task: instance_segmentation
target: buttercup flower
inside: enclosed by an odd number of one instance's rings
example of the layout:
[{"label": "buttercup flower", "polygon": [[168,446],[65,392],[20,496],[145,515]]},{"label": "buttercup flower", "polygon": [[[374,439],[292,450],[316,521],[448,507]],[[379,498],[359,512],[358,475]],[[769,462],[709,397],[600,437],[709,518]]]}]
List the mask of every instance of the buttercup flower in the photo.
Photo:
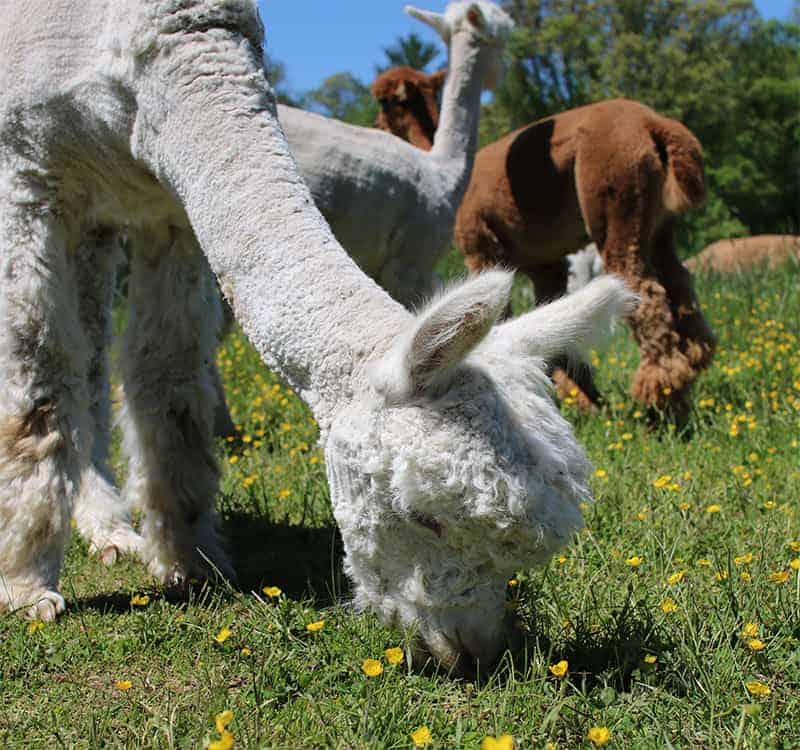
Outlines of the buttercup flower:
[{"label": "buttercup flower", "polygon": [[685,571],[678,571],[668,576],[667,581],[668,585],[674,585],[681,582],[685,576]]},{"label": "buttercup flower", "polygon": [[549,666],[549,670],[552,675],[557,678],[561,679],[565,677],[568,671],[568,660],[562,660],[557,663]]},{"label": "buttercup flower", "polygon": [[678,610],[678,605],[672,598],[667,598],[662,601],[660,607],[663,613],[668,614],[673,613]]},{"label": "buttercup flower", "polygon": [[419,748],[426,746],[432,742],[432,736],[430,731],[427,726],[423,725],[414,730],[410,735],[413,745]]},{"label": "buttercup flower", "polygon": [[484,737],[480,747],[483,750],[514,750],[514,743],[512,735],[508,734],[504,734],[498,737],[488,736]]},{"label": "buttercup flower", "polygon": [[372,659],[365,659],[362,663],[362,670],[367,677],[378,677],[383,671],[383,667],[379,660]]},{"label": "buttercup flower", "polygon": [[746,553],[746,554],[734,557],[734,563],[738,566],[751,564],[753,560],[753,553]]},{"label": "buttercup flower", "polygon": [[647,654],[643,657],[643,661],[647,664],[655,664],[657,661],[657,656],[653,654]]},{"label": "buttercup flower", "polygon": [[591,728],[587,734],[587,737],[594,746],[599,747],[606,745],[610,740],[612,735],[610,730],[606,727],[598,727],[596,726]]},{"label": "buttercup flower", "polygon": [[745,683],[746,688],[750,694],[760,697],[770,695],[771,691],[768,685],[756,680],[752,680]]},{"label": "buttercup flower", "polygon": [[234,737],[229,731],[225,730],[220,736],[218,740],[211,741],[208,745],[208,750],[231,750],[234,745]]},{"label": "buttercup flower", "polygon": [[226,710],[216,715],[215,720],[215,725],[218,733],[221,734],[225,731],[235,716],[231,710]]},{"label": "buttercup flower", "polygon": [[232,633],[231,629],[227,626],[223,626],[219,631],[214,637],[215,641],[220,644],[224,643],[230,637]]},{"label": "buttercup flower", "polygon": [[27,626],[27,632],[32,635],[44,629],[45,625],[43,621],[38,620],[34,620],[29,622]]},{"label": "buttercup flower", "polygon": [[782,584],[787,582],[789,578],[789,572],[784,570],[785,571],[779,571],[773,572],[768,575],[768,581],[771,583],[775,583]]},{"label": "buttercup flower", "polygon": [[753,638],[757,636],[759,631],[759,627],[757,623],[749,622],[744,625],[740,635],[744,638]]},{"label": "buttercup flower", "polygon": [[125,679],[121,679],[116,681],[115,686],[118,690],[123,691],[129,691],[132,687],[132,681]]},{"label": "buttercup flower", "polygon": [[639,556],[633,556],[626,559],[625,561],[628,566],[636,568],[636,567],[640,566],[643,561],[643,558]]},{"label": "buttercup flower", "polygon": [[402,649],[398,647],[394,647],[385,649],[384,655],[388,663],[392,665],[396,665],[402,663],[404,660],[404,653]]},{"label": "buttercup flower", "polygon": [[324,626],[324,620],[320,620],[306,624],[306,630],[309,632],[317,632],[321,630]]},{"label": "buttercup flower", "polygon": [[715,514],[721,512],[721,506],[718,504],[712,504],[707,506],[705,510],[707,514]]},{"label": "buttercup flower", "polygon": [[765,644],[760,639],[756,638],[751,638],[746,641],[747,647],[756,652],[760,652],[765,648]]},{"label": "buttercup flower", "polygon": [[136,606],[143,607],[149,604],[150,599],[148,595],[142,595],[136,594],[131,597],[130,601],[130,605],[134,607]]},{"label": "buttercup flower", "polygon": [[278,598],[282,594],[282,590],[276,586],[267,586],[262,589],[264,594],[270,598]]}]

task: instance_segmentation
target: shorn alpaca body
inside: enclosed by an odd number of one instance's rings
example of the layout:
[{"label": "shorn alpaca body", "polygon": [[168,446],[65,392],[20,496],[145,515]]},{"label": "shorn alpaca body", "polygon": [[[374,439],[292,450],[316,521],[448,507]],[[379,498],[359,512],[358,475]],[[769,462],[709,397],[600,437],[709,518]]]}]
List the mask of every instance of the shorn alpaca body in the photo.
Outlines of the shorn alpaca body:
[{"label": "shorn alpaca body", "polygon": [[[566,257],[593,240],[599,248],[605,270],[622,276],[642,300],[629,322],[640,349],[641,363],[634,377],[633,395],[643,403],[670,412],[681,423],[688,414],[691,384],[712,358],[716,339],[700,311],[689,274],[676,255],[673,238],[674,219],[679,214],[702,203],[704,191],[701,145],[686,127],[635,101],[616,99],[585,106],[532,123],[479,150],[470,183],[456,219],[455,239],[473,273],[497,264],[522,269],[533,281],[538,302],[554,299],[567,291],[569,265]],[[586,363],[572,361],[569,375],[558,365],[553,373],[560,392],[577,394],[578,404],[589,410],[601,400]],[[377,123],[400,135],[401,114]],[[427,139],[417,136],[416,144],[424,149]],[[392,88],[382,85],[385,97]]]},{"label": "shorn alpaca body", "polygon": [[692,272],[713,270],[722,273],[734,273],[740,271],[747,271],[759,266],[767,266],[771,268],[778,268],[793,258],[800,261],[800,236],[786,235],[757,235],[748,237],[718,240],[693,257],[686,261],[686,265]]},{"label": "shorn alpaca body", "polygon": [[[618,279],[602,278],[573,297],[504,325],[492,326],[508,297],[510,274],[491,272],[447,293],[415,317],[364,275],[339,245],[314,205],[285,141],[261,61],[263,33],[254,2],[238,1],[35,0],[0,4],[0,264],[0,606],[50,620],[65,608],[57,585],[73,508],[81,531],[97,549],[138,550],[155,574],[168,581],[207,574],[207,558],[224,572],[230,570],[217,537],[213,504],[219,476],[210,442],[214,390],[207,365],[215,344],[209,263],[244,330],[262,356],[310,405],[320,425],[335,517],[340,525],[357,602],[389,622],[418,623],[418,658],[431,654],[448,665],[491,660],[503,644],[504,583],[510,571],[544,560],[581,525],[579,501],[587,495],[587,462],[569,427],[550,402],[541,360],[590,338],[631,305],[632,296]],[[125,394],[125,446],[131,460],[126,492],[145,509],[141,540],[131,527],[105,467],[108,411],[104,389],[112,265],[109,234],[131,226],[130,318],[121,356]]]},{"label": "shorn alpaca body", "polygon": [[455,216],[470,176],[476,150],[481,91],[497,80],[504,44],[514,24],[497,5],[485,0],[451,2],[443,15],[407,8],[408,13],[434,27],[448,47],[448,65],[439,121],[439,136],[433,149],[426,154],[379,130],[354,126],[302,110],[279,105],[278,114],[293,153],[317,205],[333,229],[335,235],[361,268],[403,304],[417,304],[437,286],[433,267],[451,244]]}]

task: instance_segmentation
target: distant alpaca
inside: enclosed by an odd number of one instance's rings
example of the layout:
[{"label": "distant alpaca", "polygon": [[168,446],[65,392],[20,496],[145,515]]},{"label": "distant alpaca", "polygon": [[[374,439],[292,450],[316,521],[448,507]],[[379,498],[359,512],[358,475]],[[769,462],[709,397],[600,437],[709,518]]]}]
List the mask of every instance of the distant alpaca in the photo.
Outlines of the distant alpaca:
[{"label": "distant alpaca", "polygon": [[[448,4],[443,15],[406,6],[407,13],[434,28],[448,47],[448,64],[436,142],[427,154],[375,128],[358,127],[292,107],[278,106],[278,115],[301,172],[312,193],[315,202],[343,246],[365,272],[404,305],[415,305],[439,286],[434,273],[435,264],[451,245],[456,212],[468,183],[476,152],[481,92],[498,81],[503,49],[514,24],[508,15],[489,0],[459,0]],[[441,83],[438,73],[428,79],[432,91]],[[433,105],[436,100],[425,90],[422,97]],[[414,91],[414,79],[409,79],[407,93]]]},{"label": "distant alpaca", "polygon": [[685,265],[693,272],[712,270],[723,273],[729,273],[748,270],[759,265],[766,265],[770,268],[777,268],[792,258],[800,259],[800,237],[789,235],[758,235],[743,238],[725,239],[714,242],[697,255],[686,261]]},{"label": "distant alpaca", "polygon": [[[643,300],[629,322],[643,357],[633,383],[633,395],[645,404],[670,412],[680,424],[688,415],[691,383],[711,361],[716,341],[699,308],[689,274],[676,256],[673,239],[674,216],[701,204],[705,194],[700,144],[686,127],[637,102],[619,99],[593,104],[546,118],[512,133],[478,151],[470,185],[457,215],[455,237],[472,273],[497,264],[518,268],[532,278],[538,302],[554,299],[566,292],[568,277],[567,255],[593,240],[600,249],[605,270],[621,275]],[[573,361],[555,368],[554,375],[560,395],[577,391],[578,405],[589,410],[601,401],[587,364]]]}]

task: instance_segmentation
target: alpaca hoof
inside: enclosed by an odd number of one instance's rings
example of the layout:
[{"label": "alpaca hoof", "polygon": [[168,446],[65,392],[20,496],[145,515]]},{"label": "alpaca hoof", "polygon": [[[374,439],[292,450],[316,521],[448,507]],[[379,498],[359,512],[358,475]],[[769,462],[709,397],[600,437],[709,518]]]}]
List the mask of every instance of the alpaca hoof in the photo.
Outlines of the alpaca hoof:
[{"label": "alpaca hoof", "polygon": [[31,605],[26,611],[26,615],[29,619],[36,620],[40,620],[44,622],[54,621],[58,615],[64,612],[66,607],[64,598],[56,591],[52,590],[44,590],[39,594],[35,604]]},{"label": "alpaca hoof", "polygon": [[117,547],[113,545],[109,545],[99,553],[99,558],[104,565],[111,567],[117,562],[119,555],[119,551]]}]

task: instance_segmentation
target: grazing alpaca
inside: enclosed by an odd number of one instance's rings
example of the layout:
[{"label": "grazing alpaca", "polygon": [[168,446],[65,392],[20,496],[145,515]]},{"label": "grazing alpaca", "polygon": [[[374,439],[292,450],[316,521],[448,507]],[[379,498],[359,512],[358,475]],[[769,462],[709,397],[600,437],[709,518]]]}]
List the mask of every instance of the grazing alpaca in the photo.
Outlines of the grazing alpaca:
[{"label": "grazing alpaca", "polygon": [[[112,261],[110,236],[120,227],[132,226],[130,314],[122,355],[130,477],[126,488],[145,508],[141,549],[153,572],[169,582],[207,573],[207,559],[228,571],[215,528],[214,500],[219,475],[210,445],[214,388],[208,371],[217,319],[206,263],[210,264],[240,324],[261,355],[310,405],[321,428],[334,513],[341,529],[357,602],[390,622],[418,625],[417,658],[431,654],[447,665],[490,662],[504,645],[504,585],[511,571],[544,561],[582,525],[579,502],[588,495],[586,457],[549,397],[542,361],[587,342],[632,305],[633,296],[619,279],[604,276],[571,297],[502,325],[492,325],[507,301],[511,278],[507,272],[491,272],[452,289],[415,317],[364,275],[340,247],[313,203],[283,136],[262,64],[263,31],[254,2],[247,1],[33,0],[24,4],[3,0],[0,49],[0,377],[0,606],[50,620],[65,608],[57,583],[76,496],[89,535],[98,530],[86,520],[121,506],[103,471],[107,440],[104,367]],[[135,534],[122,516],[115,529],[132,547]]]},{"label": "grazing alpaca", "polygon": [[[568,255],[592,240],[600,249],[605,270],[621,275],[642,300],[629,322],[643,358],[633,380],[633,396],[647,405],[670,412],[679,424],[688,417],[691,383],[711,361],[716,341],[697,304],[690,276],[676,255],[673,238],[674,216],[701,204],[705,194],[700,142],[683,125],[631,100],[617,99],[581,107],[538,121],[508,135],[478,151],[471,180],[456,219],[455,238],[472,273],[497,264],[521,269],[532,279],[539,302],[557,298],[568,289]],[[577,404],[588,410],[600,401],[589,367],[584,362],[564,362],[572,378],[557,365],[554,375],[560,394],[577,389]]]},{"label": "grazing alpaca", "polygon": [[789,235],[759,235],[750,237],[720,240],[711,244],[684,264],[693,272],[711,270],[723,273],[749,270],[758,266],[766,265],[770,268],[778,268],[792,258],[800,260],[800,237]]},{"label": "grazing alpaca", "polygon": [[[672,234],[675,216],[703,202],[704,188],[701,146],[694,136],[681,124],[636,102],[620,99],[591,104],[547,118],[512,133],[479,151],[472,178],[457,217],[455,236],[471,271],[475,272],[498,263],[521,269],[532,279],[539,302],[554,299],[565,292],[567,283],[566,255],[592,240],[598,245],[606,272],[618,273],[639,296],[642,302],[628,321],[640,349],[641,361],[633,381],[633,396],[644,404],[669,412],[680,425],[688,417],[691,384],[711,359],[716,341],[699,308],[689,274],[677,257]],[[579,403],[587,407],[599,401],[588,365],[569,363],[576,383],[563,373],[555,375],[561,392],[578,387]]]},{"label": "grazing alpaca", "polygon": [[443,15],[407,7],[408,13],[433,27],[448,47],[448,65],[436,143],[427,154],[381,131],[351,125],[305,111],[279,105],[278,114],[294,156],[319,209],[330,224],[334,234],[363,270],[403,304],[415,304],[438,286],[433,267],[451,244],[456,212],[468,182],[476,150],[481,91],[497,81],[504,45],[513,27],[511,19],[495,4],[486,0],[461,0],[449,3]]}]

